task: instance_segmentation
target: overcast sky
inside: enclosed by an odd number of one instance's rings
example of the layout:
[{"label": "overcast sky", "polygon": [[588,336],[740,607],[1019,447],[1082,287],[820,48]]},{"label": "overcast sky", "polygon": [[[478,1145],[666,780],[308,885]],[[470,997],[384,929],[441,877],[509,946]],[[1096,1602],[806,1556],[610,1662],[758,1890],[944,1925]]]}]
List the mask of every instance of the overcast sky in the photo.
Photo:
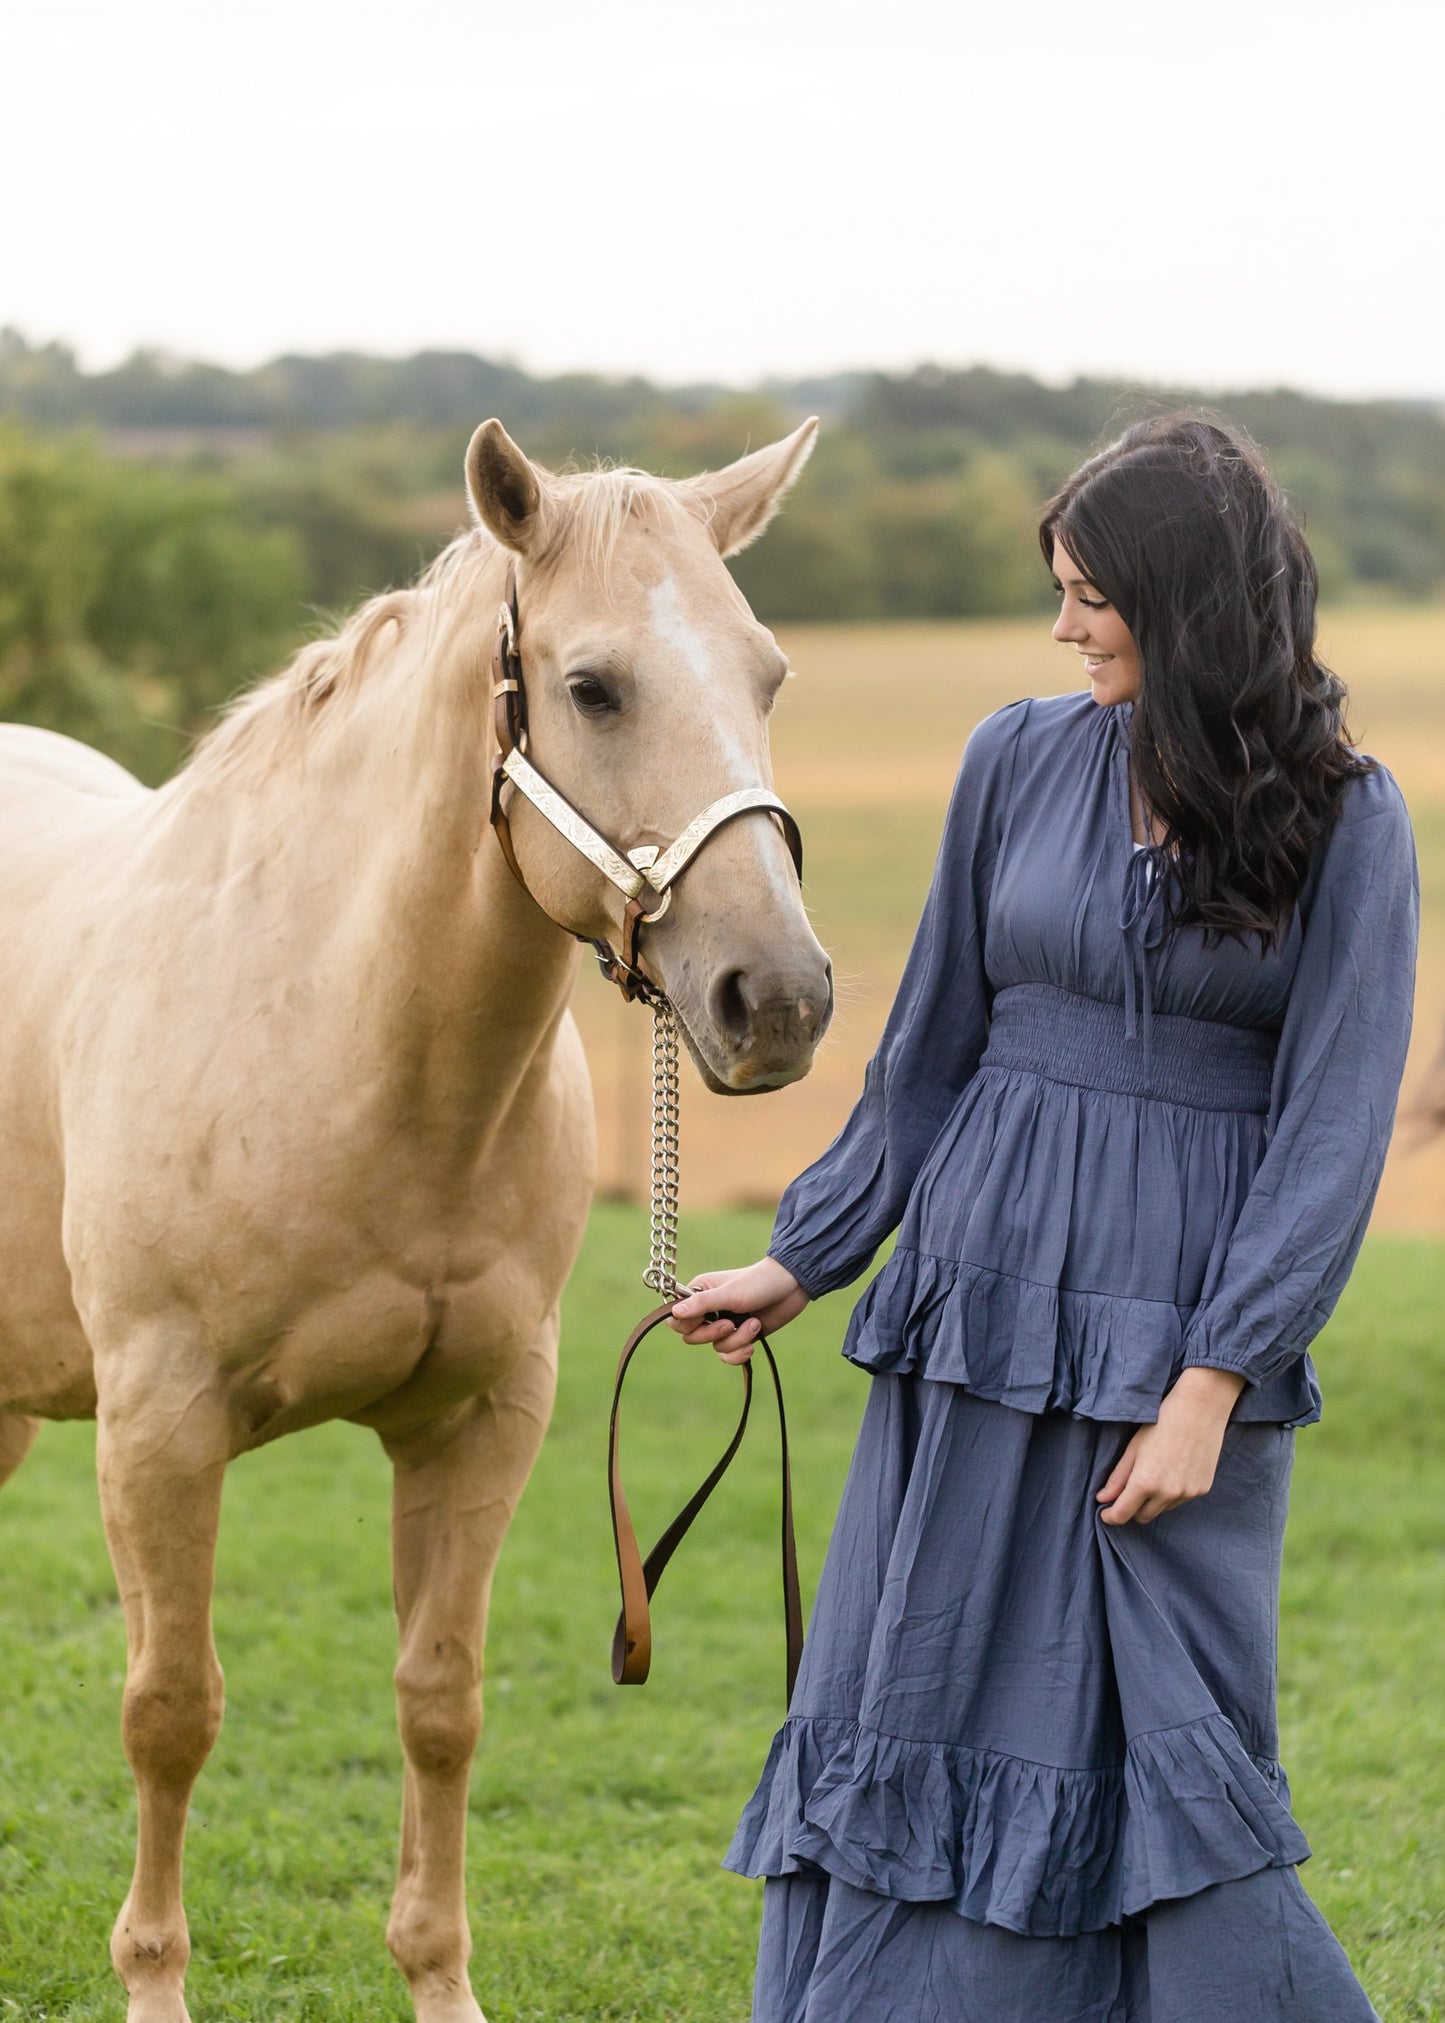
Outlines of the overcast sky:
[{"label": "overcast sky", "polygon": [[6,88],[0,139],[0,321],[75,344],[88,364],[108,364],[141,343],[245,365],[284,349],[463,347],[546,370],[572,367],[734,381],[853,365],[983,361],[1059,377],[1106,371],[1215,387],[1286,383],[1337,394],[1445,395],[1445,15],[1441,0],[1220,0],[1187,8],[1162,0],[996,0],[992,8],[905,0],[544,0],[410,0],[246,0],[4,0],[0,41]]}]

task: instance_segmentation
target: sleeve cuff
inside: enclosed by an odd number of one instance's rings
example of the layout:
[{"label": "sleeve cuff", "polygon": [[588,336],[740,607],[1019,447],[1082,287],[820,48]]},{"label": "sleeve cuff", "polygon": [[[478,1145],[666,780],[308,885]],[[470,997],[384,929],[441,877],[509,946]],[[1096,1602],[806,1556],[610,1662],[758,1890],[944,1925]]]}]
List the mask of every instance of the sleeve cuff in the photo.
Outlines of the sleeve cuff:
[{"label": "sleeve cuff", "polygon": [[1221,1352],[1202,1346],[1196,1350],[1186,1353],[1180,1368],[1210,1368],[1241,1377],[1250,1388],[1257,1388],[1261,1380],[1245,1362]]},{"label": "sleeve cuff", "polygon": [[1241,1348],[1236,1341],[1227,1345],[1215,1338],[1216,1332],[1207,1308],[1197,1308],[1186,1334],[1181,1362],[1181,1368],[1201,1367],[1214,1368],[1242,1377],[1248,1386],[1257,1387],[1261,1380],[1256,1370],[1257,1356],[1247,1348]]},{"label": "sleeve cuff", "polygon": [[766,1254],[790,1273],[810,1300],[824,1296],[841,1284],[847,1284],[847,1278],[832,1279],[809,1258],[805,1250],[796,1249],[785,1242],[771,1242]]}]

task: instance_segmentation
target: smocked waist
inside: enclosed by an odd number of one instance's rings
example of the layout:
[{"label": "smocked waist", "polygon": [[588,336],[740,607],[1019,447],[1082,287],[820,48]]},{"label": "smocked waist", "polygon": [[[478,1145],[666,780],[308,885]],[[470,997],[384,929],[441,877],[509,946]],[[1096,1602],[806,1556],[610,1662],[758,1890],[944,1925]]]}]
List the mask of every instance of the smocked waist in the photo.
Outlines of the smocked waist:
[{"label": "smocked waist", "polygon": [[980,1069],[1021,1070],[1080,1087],[1174,1103],[1207,1110],[1266,1113],[1269,1108],[1276,1036],[1253,1028],[1154,1012],[1148,1036],[1126,1037],[1124,1008],[1046,984],[1025,984],[1003,988],[995,995],[988,1041]]}]

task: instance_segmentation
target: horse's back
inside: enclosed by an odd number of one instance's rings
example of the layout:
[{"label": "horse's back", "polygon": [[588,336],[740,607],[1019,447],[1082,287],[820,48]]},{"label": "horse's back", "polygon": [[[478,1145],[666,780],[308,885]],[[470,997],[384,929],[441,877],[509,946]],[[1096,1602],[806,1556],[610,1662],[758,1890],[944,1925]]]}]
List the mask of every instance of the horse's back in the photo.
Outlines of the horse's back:
[{"label": "horse's back", "polygon": [[56,733],[21,725],[0,724],[0,1016],[13,1020],[32,996],[47,1002],[72,971],[69,944],[100,905],[138,816],[153,796],[132,775],[98,751]]},{"label": "horse's back", "polygon": [[97,750],[62,735],[26,725],[0,724],[0,838],[23,834],[39,817],[49,823],[87,812],[137,804],[148,792],[129,772]]}]

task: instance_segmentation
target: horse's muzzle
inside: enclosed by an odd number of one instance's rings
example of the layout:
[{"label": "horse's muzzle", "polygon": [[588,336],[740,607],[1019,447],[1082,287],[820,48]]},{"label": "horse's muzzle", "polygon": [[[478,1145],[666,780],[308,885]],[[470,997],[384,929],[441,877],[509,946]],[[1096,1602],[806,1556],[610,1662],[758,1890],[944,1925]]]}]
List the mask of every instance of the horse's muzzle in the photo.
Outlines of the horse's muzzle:
[{"label": "horse's muzzle", "polygon": [[701,1017],[683,1019],[683,1030],[692,1058],[707,1086],[718,1094],[745,1095],[783,1087],[805,1076],[833,1013],[832,967],[819,951],[820,960],[797,976],[781,980],[776,973],[732,967],[717,977],[707,992]]}]

